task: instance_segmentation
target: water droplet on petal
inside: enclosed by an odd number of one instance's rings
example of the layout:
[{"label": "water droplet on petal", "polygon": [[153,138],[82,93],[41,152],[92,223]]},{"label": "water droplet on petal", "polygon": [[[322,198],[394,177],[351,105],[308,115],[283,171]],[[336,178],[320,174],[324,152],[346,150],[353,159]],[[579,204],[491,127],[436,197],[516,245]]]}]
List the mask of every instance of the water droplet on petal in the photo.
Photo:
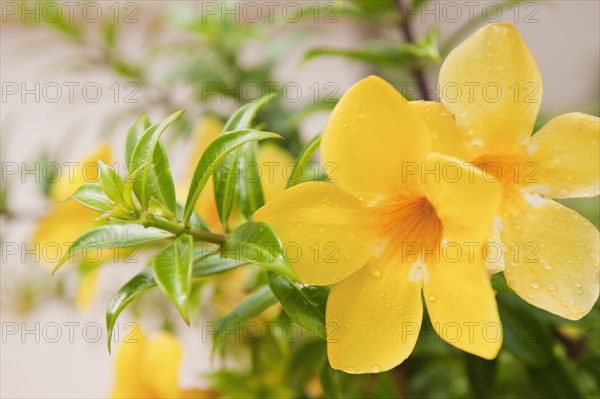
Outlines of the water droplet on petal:
[{"label": "water droplet on petal", "polygon": [[539,289],[540,287],[540,283],[537,281],[535,281],[530,284],[530,286],[534,289]]},{"label": "water droplet on petal", "polygon": [[433,302],[434,301],[436,300],[436,295],[432,293],[428,295],[428,299]]},{"label": "water droplet on petal", "polygon": [[[375,277],[379,277],[381,274],[381,270],[375,262],[371,262],[369,265],[369,270],[371,275]],[[384,293],[382,292],[383,295],[381,296],[384,296]]]},{"label": "water droplet on petal", "polygon": [[378,365],[376,364],[371,367],[371,372],[374,373],[379,373],[381,371],[381,367]]},{"label": "water droplet on petal", "polygon": [[579,281],[581,280],[575,279],[573,283],[574,286],[579,288],[582,287],[582,283]]},{"label": "water droplet on petal", "polygon": [[569,297],[568,300],[568,304],[572,306],[573,305],[575,304],[575,298],[573,297]]},{"label": "water droplet on petal", "polygon": [[557,290],[557,288],[555,284],[551,283],[547,283],[547,285],[546,285],[548,290],[552,292],[558,291]]}]

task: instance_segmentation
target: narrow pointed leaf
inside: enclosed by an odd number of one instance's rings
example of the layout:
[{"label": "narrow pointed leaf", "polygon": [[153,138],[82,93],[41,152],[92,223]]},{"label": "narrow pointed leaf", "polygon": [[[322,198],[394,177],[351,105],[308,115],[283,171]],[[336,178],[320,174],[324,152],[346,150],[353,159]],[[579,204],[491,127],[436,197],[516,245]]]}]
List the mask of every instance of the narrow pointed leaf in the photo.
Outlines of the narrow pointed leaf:
[{"label": "narrow pointed leaf", "polygon": [[306,167],[310,161],[314,153],[319,147],[321,143],[321,132],[312,138],[303,148],[296,162],[293,170],[287,185],[288,188],[293,186],[297,184],[301,181],[303,175]]},{"label": "narrow pointed leaf", "polygon": [[271,227],[264,223],[260,222],[247,222],[239,227],[228,236],[225,244],[222,250],[222,256],[226,258],[238,261],[244,261],[256,264],[266,269],[286,276],[294,281],[298,281],[298,277],[285,257],[283,245]]},{"label": "narrow pointed leaf", "polygon": [[258,175],[253,175],[249,173],[254,169],[260,168],[257,163],[258,143],[253,142],[245,145],[240,149],[240,155],[238,161],[239,178],[237,183],[237,187],[235,191],[236,197],[236,203],[240,211],[247,220],[251,220],[252,216],[258,209],[264,205],[264,195],[261,180],[260,169],[258,169]]},{"label": "narrow pointed leaf", "polygon": [[123,180],[119,174],[111,167],[105,164],[102,160],[98,160],[98,164],[100,171],[100,179],[99,181],[102,188],[106,194],[110,199],[116,203],[121,204],[125,204],[124,196],[125,188],[125,184]]},{"label": "narrow pointed leaf", "polygon": [[[249,144],[234,151],[225,158],[217,169],[214,176],[214,190],[216,203],[220,219],[223,226],[227,229],[229,217],[232,209],[235,196],[236,189],[238,185],[244,184],[243,179],[239,179],[238,164],[242,154],[250,144]],[[226,123],[223,130],[224,135],[228,134],[233,131],[251,128],[253,121],[261,107],[271,100],[272,96],[268,95],[263,97],[257,102],[247,104],[239,108]],[[257,184],[260,185],[260,180]]]},{"label": "narrow pointed leaf", "polygon": [[109,304],[106,313],[106,321],[108,337],[107,343],[109,352],[111,348],[111,341],[113,329],[117,319],[123,310],[140,294],[152,288],[156,287],[156,283],[150,267],[148,266],[130,280],[114,295]]},{"label": "narrow pointed leaf", "polygon": [[148,114],[143,113],[129,130],[126,139],[125,158],[128,163],[132,162],[132,156],[135,148],[138,142],[146,130],[151,126],[151,122],[147,115]]},{"label": "narrow pointed leaf", "polygon": [[326,339],[325,320],[325,310],[329,289],[328,287],[320,287],[297,283],[291,281],[286,277],[273,273],[269,273],[268,278],[269,285],[271,289],[280,302],[289,317],[295,322],[322,338]]},{"label": "narrow pointed leaf", "polygon": [[192,276],[194,278],[202,278],[226,272],[248,264],[248,262],[231,260],[232,259],[221,258],[220,254],[207,252],[206,248],[198,247],[200,248],[194,248],[194,252]]},{"label": "narrow pointed leaf", "polygon": [[98,183],[86,183],[81,186],[72,194],[70,198],[91,209],[101,212],[107,212],[113,209],[116,205],[105,193]]},{"label": "narrow pointed leaf", "polygon": [[131,163],[134,168],[142,168],[140,175],[133,181],[133,189],[143,208],[146,209],[148,205],[150,197],[154,197],[161,202],[174,213],[176,209],[175,189],[166,154],[160,142],[160,137],[167,127],[180,117],[183,111],[177,111],[166,118],[161,122],[150,127],[143,133],[133,151],[131,158]]},{"label": "narrow pointed leaf", "polygon": [[193,176],[184,210],[184,223],[189,221],[196,203],[200,194],[208,180],[225,157],[237,148],[249,142],[273,138],[280,138],[278,134],[270,132],[265,132],[249,129],[242,129],[233,131],[219,137],[213,141],[202,155],[197,165]]},{"label": "narrow pointed leaf", "polygon": [[140,224],[115,224],[111,225],[105,225],[96,227],[89,230],[76,239],[65,255],[53,270],[53,274],[57,270],[66,262],[82,255],[82,253],[88,250],[95,251],[109,249],[117,249],[146,244],[171,237],[174,237],[172,233],[159,229],[151,227],[147,228]]},{"label": "narrow pointed leaf", "polygon": [[215,333],[215,342],[222,342],[221,337],[223,331],[229,331],[237,328],[242,324],[248,321],[261,313],[271,306],[277,303],[277,299],[269,287],[266,285],[259,288],[235,308],[221,319],[218,327]]},{"label": "narrow pointed leaf", "polygon": [[[126,283],[112,298],[108,306],[106,314],[106,319],[108,334],[108,347],[110,352],[110,347],[113,328],[119,316],[126,307],[136,298],[141,294],[158,286],[151,266],[148,266]],[[192,278],[203,278],[222,273],[248,264],[241,262],[237,262],[227,259],[221,259],[220,254],[211,254],[207,255],[205,250],[201,252],[194,250]]]},{"label": "narrow pointed leaf", "polygon": [[188,311],[192,272],[193,258],[193,240],[192,236],[184,234],[162,250],[152,259],[151,264],[154,275],[158,285],[169,300],[174,304],[185,321],[189,324]]}]

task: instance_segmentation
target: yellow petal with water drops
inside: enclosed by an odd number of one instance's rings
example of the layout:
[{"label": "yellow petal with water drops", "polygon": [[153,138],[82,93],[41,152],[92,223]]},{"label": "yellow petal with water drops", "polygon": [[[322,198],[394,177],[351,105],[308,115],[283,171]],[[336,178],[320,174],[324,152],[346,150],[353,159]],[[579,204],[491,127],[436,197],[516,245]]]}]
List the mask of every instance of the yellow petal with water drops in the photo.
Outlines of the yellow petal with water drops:
[{"label": "yellow petal with water drops", "polygon": [[526,147],[527,152],[535,167],[534,174],[528,177],[528,182],[534,191],[552,198],[592,197],[600,194],[600,118],[580,113],[569,113],[554,118],[545,125],[531,138]]},{"label": "yellow petal with water drops", "polygon": [[151,393],[145,385],[145,377],[142,371],[142,366],[144,362],[147,345],[146,337],[142,331],[138,330],[132,338],[123,341],[120,346],[116,357],[115,380],[115,385],[111,394],[111,398],[127,398],[150,397]]},{"label": "yellow petal with water drops", "polygon": [[410,355],[416,343],[422,320],[421,279],[411,277],[411,266],[401,262],[400,257],[394,259],[386,253],[380,262],[369,264],[345,280],[333,287],[329,296],[326,310],[327,330],[327,349],[329,361],[332,367],[348,373],[375,373],[388,370],[398,365]]},{"label": "yellow petal with water drops", "polygon": [[513,211],[508,218],[503,219],[504,226],[502,237],[506,250],[504,255],[506,263],[505,276],[510,287],[523,299],[533,305],[568,319],[575,320],[579,319],[588,313],[598,298],[599,292],[599,256],[600,250],[598,230],[587,220],[574,211],[536,194],[525,194],[525,198],[531,206]]},{"label": "yellow petal with water drops", "polygon": [[73,200],[57,203],[47,216],[40,221],[32,239],[32,243],[36,251],[37,257],[43,265],[52,266],[56,264],[66,253],[71,243],[80,235],[94,226],[94,219],[98,216],[98,212],[85,207]]},{"label": "yellow petal with water drops", "polygon": [[542,98],[542,79],[536,63],[530,51],[516,28],[510,23],[494,23],[486,26],[478,30],[450,53],[441,67],[439,78],[440,97],[446,108],[453,113],[459,126],[465,130],[468,139],[474,149],[484,153],[509,151],[527,140],[532,133]]},{"label": "yellow petal with water drops", "polygon": [[106,145],[101,145],[96,151],[79,161],[72,163],[65,162],[63,167],[61,167],[60,174],[57,181],[51,185],[50,197],[56,201],[62,201],[66,199],[76,191],[79,187],[85,183],[94,182],[98,180],[99,176],[99,171],[97,161],[101,160],[110,166],[111,162],[111,155],[110,148]]},{"label": "yellow petal with water drops", "polygon": [[475,154],[465,140],[465,135],[457,125],[453,114],[447,110],[442,103],[429,101],[412,101],[407,103],[417,111],[429,127],[431,134],[431,151],[458,158],[465,160],[470,160],[474,158]]},{"label": "yellow petal with water drops", "polygon": [[347,277],[365,265],[377,251],[377,235],[372,211],[359,200],[348,194],[335,184],[320,182],[310,182],[295,186],[285,191],[254,213],[254,220],[264,222],[272,226],[282,241],[291,264],[304,283],[319,285],[327,285],[335,283]]},{"label": "yellow petal with water drops", "polygon": [[484,264],[489,276],[503,271],[505,269],[504,250],[503,252],[502,241],[500,231],[501,225],[502,223],[500,218],[496,217],[494,220],[493,226],[487,241],[483,244],[481,253],[484,259]]},{"label": "yellow petal with water drops", "polygon": [[343,189],[360,199],[375,201],[403,195],[413,187],[403,179],[404,169],[422,161],[430,149],[430,139],[429,130],[420,116],[391,85],[378,77],[371,76],[358,82],[345,93],[333,111],[324,131],[321,147],[321,156],[325,170],[332,181],[338,182]]},{"label": "yellow petal with water drops", "polygon": [[141,372],[143,373],[146,385],[161,398],[173,398],[177,397],[179,393],[178,376],[183,353],[182,346],[172,334],[162,331],[150,340],[147,345],[144,361]]},{"label": "yellow petal with water drops", "polygon": [[265,202],[269,202],[279,194],[285,190],[291,173],[293,168],[294,160],[289,152],[279,146],[272,144],[265,144],[259,148],[257,161],[260,167],[261,176],[261,180]]},{"label": "yellow petal with water drops", "polygon": [[438,217],[442,223],[444,236],[453,238],[461,241],[480,242],[491,232],[492,222],[498,211],[501,202],[502,190],[501,185],[486,178],[481,170],[468,164],[464,161],[439,154],[431,153],[422,165],[419,172],[427,198],[433,206]]},{"label": "yellow petal with water drops", "polygon": [[479,248],[469,245],[450,238],[439,254],[439,262],[428,261],[428,267],[429,281],[425,280],[423,287],[423,292],[430,319],[435,330],[442,339],[454,346],[464,351],[488,359],[496,358],[502,344],[502,327],[499,317],[495,296],[489,277],[483,264],[483,260]]}]

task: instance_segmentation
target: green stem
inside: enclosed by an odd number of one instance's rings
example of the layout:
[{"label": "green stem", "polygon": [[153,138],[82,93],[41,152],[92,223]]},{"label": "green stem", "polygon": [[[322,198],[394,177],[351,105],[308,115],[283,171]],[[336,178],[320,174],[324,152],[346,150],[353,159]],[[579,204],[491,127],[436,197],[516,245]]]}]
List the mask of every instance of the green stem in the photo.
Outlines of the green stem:
[{"label": "green stem", "polygon": [[220,245],[225,244],[225,236],[218,234],[216,234],[190,227],[186,227],[183,225],[178,223],[174,223],[159,217],[149,214],[144,217],[143,222],[144,226],[149,227],[155,227],[173,233],[178,236],[185,234],[190,234],[195,240],[214,243]]}]

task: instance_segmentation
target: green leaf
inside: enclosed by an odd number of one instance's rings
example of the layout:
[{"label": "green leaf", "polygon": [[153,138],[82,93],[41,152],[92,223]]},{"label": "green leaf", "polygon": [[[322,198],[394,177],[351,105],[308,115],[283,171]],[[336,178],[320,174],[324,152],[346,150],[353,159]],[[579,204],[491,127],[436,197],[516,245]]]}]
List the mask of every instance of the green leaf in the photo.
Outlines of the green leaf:
[{"label": "green leaf", "polygon": [[98,160],[98,164],[100,172],[100,177],[99,181],[101,186],[103,190],[110,199],[116,203],[121,204],[126,204],[123,195],[125,191],[125,184],[123,180],[119,174],[111,167],[105,164],[102,160]]},{"label": "green leaf", "polygon": [[[112,298],[108,306],[106,316],[106,320],[108,332],[108,346],[110,352],[110,342],[112,334],[112,330],[117,319],[122,312],[138,295],[158,286],[153,273],[152,266],[148,266],[126,283]],[[195,248],[193,261],[192,278],[203,278],[222,273],[248,264],[226,259],[221,259],[220,255],[207,253],[206,249]]]},{"label": "green leaf", "polygon": [[397,67],[406,65],[409,60],[406,54],[402,54],[400,46],[395,46],[385,42],[370,42],[362,49],[345,49],[323,48],[315,48],[308,51],[303,57],[303,61],[308,61],[318,57],[327,56],[338,56],[349,59],[361,61],[378,66],[387,65]]},{"label": "green leaf", "polygon": [[127,134],[126,140],[125,151],[125,158],[128,163],[132,162],[132,156],[135,148],[140,139],[146,130],[151,126],[151,122],[146,113],[142,113],[138,118],[129,130]]},{"label": "green leaf", "polygon": [[108,340],[107,342],[109,353],[111,349],[111,341],[113,328],[119,315],[138,295],[152,288],[156,287],[156,283],[150,267],[147,267],[126,283],[112,298],[108,306],[106,313],[106,321],[108,336]]},{"label": "green leaf", "polygon": [[98,183],[85,183],[76,190],[70,197],[81,204],[91,209],[101,212],[107,212],[113,209],[116,205],[105,193]]},{"label": "green leaf", "polygon": [[198,162],[193,176],[185,206],[183,219],[186,224],[189,221],[198,198],[206,183],[217,167],[225,157],[237,148],[249,142],[272,138],[280,138],[278,134],[269,132],[265,132],[249,129],[243,129],[234,131],[219,137],[211,143],[203,154]]},{"label": "green leaf", "polygon": [[215,333],[216,342],[221,341],[221,333],[223,330],[228,331],[236,329],[239,325],[244,323],[261,313],[271,306],[277,303],[277,299],[268,286],[265,285],[259,288],[254,292],[234,309],[226,315],[220,320],[219,325]]},{"label": "green leaf", "polygon": [[[247,146],[241,147],[224,158],[219,168],[215,171],[213,183],[216,203],[220,220],[226,231],[227,230],[229,217],[232,209],[237,185],[249,185],[241,179],[238,179],[238,163],[242,153],[246,152]],[[234,131],[251,128],[252,123],[256,115],[262,106],[272,99],[272,95],[266,95],[256,102],[247,104],[239,108],[226,123],[223,130],[223,135],[229,134]],[[258,184],[260,187],[260,180]],[[262,195],[262,188],[260,192]]]},{"label": "green leaf", "polygon": [[166,154],[159,141],[160,137],[167,127],[180,117],[183,111],[177,111],[166,118],[160,123],[153,125],[146,130],[139,140],[133,151],[131,161],[134,167],[142,168],[141,176],[135,179],[133,186],[134,191],[144,210],[148,205],[150,197],[153,197],[161,202],[170,210],[174,213],[176,212],[176,204],[175,189]]},{"label": "green leaf", "polygon": [[263,97],[255,102],[247,104],[239,108],[229,119],[225,124],[223,131],[225,133],[241,129],[245,129],[250,128],[253,121],[261,107],[263,106],[273,98],[273,95],[270,94]]},{"label": "green leaf", "polygon": [[536,366],[542,366],[550,361],[552,352],[553,339],[550,325],[544,320],[536,316],[531,310],[527,304],[513,294],[500,291],[497,294],[497,302],[503,329],[503,347],[523,363]]},{"label": "green leaf", "polygon": [[105,225],[96,227],[89,230],[77,238],[75,242],[70,246],[68,251],[54,269],[53,273],[57,271],[65,262],[76,256],[80,256],[87,250],[117,249],[146,244],[152,242],[168,238],[173,237],[172,233],[152,227],[146,228],[140,224],[116,224],[112,225]]},{"label": "green leaf", "polygon": [[498,362],[497,358],[490,360],[484,359],[479,357],[465,352],[464,354],[468,376],[468,380],[474,397],[479,398],[489,398],[494,397],[494,386]]},{"label": "green leaf", "polygon": [[328,287],[317,287],[293,282],[283,276],[273,273],[269,273],[268,278],[269,285],[288,315],[293,321],[309,330],[323,339],[326,339],[325,316],[325,310],[329,289]]},{"label": "green leaf", "polygon": [[232,259],[221,258],[220,254],[210,253],[205,247],[198,247],[194,249],[192,277],[195,278],[202,278],[222,273],[248,264],[248,262],[231,260]]},{"label": "green leaf", "polygon": [[[264,205],[264,197],[261,180],[260,167],[257,162],[258,142],[252,142],[245,145],[238,150],[240,153],[238,161],[238,172],[239,178],[235,192],[236,194],[236,202],[239,209],[246,219],[251,220],[252,216],[258,209]],[[258,169],[257,175],[249,175],[250,171]]]},{"label": "green leaf", "polygon": [[179,237],[169,245],[156,254],[151,263],[155,278],[162,291],[169,300],[175,305],[185,322],[189,324],[188,310],[189,302],[189,297],[192,287],[191,283],[193,259],[193,239],[191,235],[184,234]]},{"label": "green leaf", "polygon": [[304,147],[301,152],[297,160],[287,185],[288,189],[289,188],[299,183],[304,173],[306,167],[310,161],[314,153],[320,146],[322,137],[321,132],[312,138]]},{"label": "green leaf", "polygon": [[225,244],[222,249],[222,256],[226,258],[254,263],[266,269],[283,275],[295,281],[300,280],[285,257],[283,245],[278,237],[271,227],[264,223],[260,222],[247,222],[236,229],[228,236]]}]

